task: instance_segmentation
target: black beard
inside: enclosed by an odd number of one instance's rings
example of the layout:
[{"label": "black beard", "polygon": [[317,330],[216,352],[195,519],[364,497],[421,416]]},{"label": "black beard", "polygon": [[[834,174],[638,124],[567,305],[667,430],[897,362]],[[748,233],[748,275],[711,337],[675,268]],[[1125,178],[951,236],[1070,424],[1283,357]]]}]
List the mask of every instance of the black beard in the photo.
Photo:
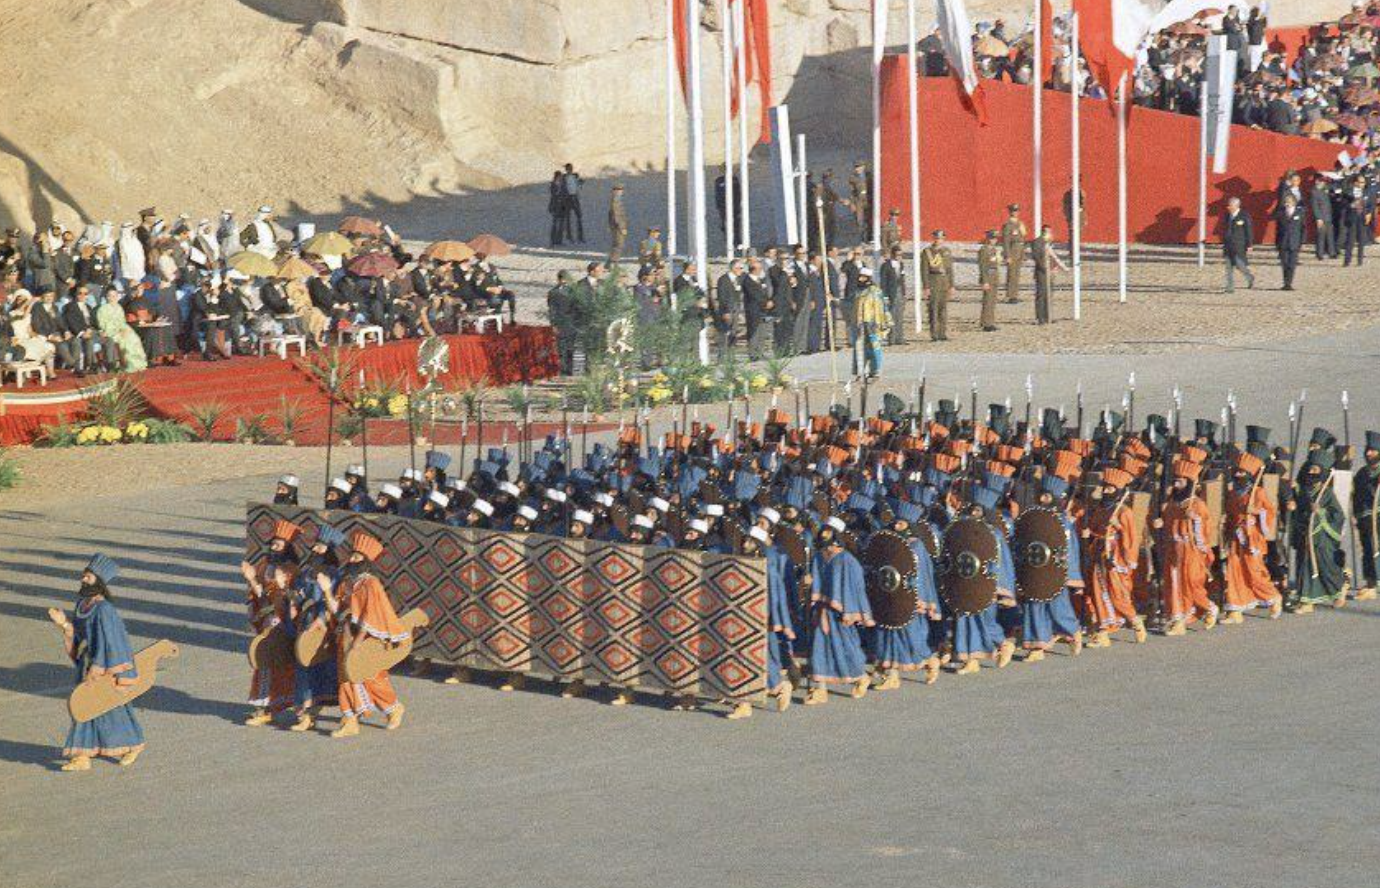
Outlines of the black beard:
[{"label": "black beard", "polygon": [[82,599],[89,599],[102,594],[103,590],[98,584],[91,584],[83,582],[79,586],[78,596]]}]

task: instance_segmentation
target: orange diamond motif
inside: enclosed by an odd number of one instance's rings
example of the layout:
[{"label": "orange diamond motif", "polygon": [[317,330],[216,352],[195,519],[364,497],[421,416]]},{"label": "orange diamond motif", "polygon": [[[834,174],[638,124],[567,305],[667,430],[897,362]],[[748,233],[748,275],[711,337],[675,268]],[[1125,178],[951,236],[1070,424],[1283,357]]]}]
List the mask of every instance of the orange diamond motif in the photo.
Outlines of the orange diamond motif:
[{"label": "orange diamond motif", "polygon": [[715,666],[713,671],[728,688],[739,688],[751,680],[752,673],[735,660],[730,658]]},{"label": "orange diamond motif", "polygon": [[661,612],[656,618],[656,622],[674,638],[690,630],[696,623],[695,619],[677,606],[672,606]]},{"label": "orange diamond motif", "polygon": [[652,653],[664,646],[666,642],[664,636],[651,625],[642,625],[628,634],[629,641],[641,651],[644,655]]},{"label": "orange diamond motif", "polygon": [[610,554],[598,563],[599,571],[607,580],[615,585],[621,584],[631,577],[636,573],[634,566],[622,556],[616,552]]},{"label": "orange diamond motif", "polygon": [[483,553],[484,560],[500,572],[505,572],[523,560],[520,553],[504,543],[500,543],[492,546]]},{"label": "orange diamond motif", "polygon": [[685,657],[679,651],[671,650],[656,659],[656,663],[659,669],[673,681],[678,683],[695,670],[695,664]]},{"label": "orange diamond motif", "polygon": [[543,567],[552,574],[558,577],[562,577],[578,567],[577,562],[570,558],[561,549],[553,549],[544,555],[541,560]]},{"label": "orange diamond motif", "polygon": [[666,587],[672,589],[677,589],[689,582],[692,574],[676,561],[667,561],[656,570],[655,574],[657,579]]},{"label": "orange diamond motif", "polygon": [[716,576],[713,581],[731,598],[736,598],[751,589],[753,584],[738,568],[729,568]]},{"label": "orange diamond motif", "polygon": [[545,610],[548,615],[559,623],[565,623],[579,612],[578,605],[567,596],[559,592],[545,603]]},{"label": "orange diamond motif", "polygon": [[462,611],[459,621],[474,636],[480,635],[494,625],[494,620],[482,609],[476,605],[471,604]]},{"label": "orange diamond motif", "polygon": [[752,630],[745,622],[730,612],[714,622],[714,627],[723,638],[730,644],[735,646],[743,639],[750,635]]},{"label": "orange diamond motif", "polygon": [[592,648],[606,637],[606,632],[595,620],[582,620],[569,628],[569,633],[578,642],[588,648]]},{"label": "orange diamond motif", "polygon": [[494,590],[485,596],[484,600],[494,611],[505,618],[521,609],[524,605],[524,600],[505,588],[501,587]]},{"label": "orange diamond motif", "polygon": [[460,580],[471,590],[479,590],[488,586],[495,577],[478,562],[472,561],[464,566],[459,573]]},{"label": "orange diamond motif", "polygon": [[701,662],[708,662],[719,656],[723,652],[724,648],[711,634],[701,631],[682,642],[682,647]]},{"label": "orange diamond motif", "polygon": [[614,629],[621,629],[633,620],[637,615],[619,599],[613,599],[601,606],[598,611]]},{"label": "orange diamond motif", "polygon": [[634,653],[620,643],[616,641],[599,653],[601,660],[615,673],[621,673],[633,666],[638,661]]},{"label": "orange diamond motif", "polygon": [[526,646],[523,640],[506,629],[501,629],[485,641],[486,646],[496,654],[502,660],[509,660],[522,651]]},{"label": "orange diamond motif", "polygon": [[556,637],[543,648],[549,658],[561,668],[566,668],[579,656],[580,650],[564,638]]}]

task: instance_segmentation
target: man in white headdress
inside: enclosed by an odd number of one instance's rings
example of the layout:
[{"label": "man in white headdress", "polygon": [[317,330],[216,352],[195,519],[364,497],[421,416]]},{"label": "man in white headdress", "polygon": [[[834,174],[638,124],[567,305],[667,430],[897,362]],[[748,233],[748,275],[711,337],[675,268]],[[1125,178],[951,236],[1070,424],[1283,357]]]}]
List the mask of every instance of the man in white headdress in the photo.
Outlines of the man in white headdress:
[{"label": "man in white headdress", "polygon": [[219,268],[222,253],[220,241],[212,224],[208,219],[202,219],[198,224],[191,243],[192,251],[189,256],[192,263],[202,269],[209,271]]},{"label": "man in white headdress", "polygon": [[233,211],[226,209],[222,211],[217,233],[217,238],[221,255],[227,258],[242,250],[239,231],[235,221]]},{"label": "man in white headdress", "polygon": [[257,252],[270,258],[274,258],[277,254],[277,240],[275,228],[272,219],[272,210],[270,206],[264,205],[259,207],[254,221],[244,228],[240,236],[241,243],[245,249]]},{"label": "man in white headdress", "polygon": [[122,224],[116,246],[117,277],[132,284],[142,279],[146,272],[146,254],[133,223],[127,222]]}]

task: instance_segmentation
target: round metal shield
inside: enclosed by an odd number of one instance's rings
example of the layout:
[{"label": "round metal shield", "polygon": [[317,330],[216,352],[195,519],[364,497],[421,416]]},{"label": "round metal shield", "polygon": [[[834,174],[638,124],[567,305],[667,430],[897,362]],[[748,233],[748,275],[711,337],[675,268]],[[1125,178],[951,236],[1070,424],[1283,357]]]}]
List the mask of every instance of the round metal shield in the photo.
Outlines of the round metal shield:
[{"label": "round metal shield", "polygon": [[1045,508],[1035,508],[1021,513],[1016,523],[1013,553],[1015,563],[1017,594],[1022,601],[1050,601],[1065,587],[1068,576],[1068,554],[1067,539],[1063,523],[1057,511]]},{"label": "round metal shield", "polygon": [[898,629],[907,625],[916,617],[917,597],[912,581],[918,568],[918,561],[908,541],[898,533],[883,530],[873,534],[863,551],[861,559],[866,579],[866,590],[873,616],[878,625],[884,628]]},{"label": "round metal shield", "polygon": [[936,571],[940,592],[949,608],[960,614],[978,613],[995,602],[997,589],[997,569],[1000,550],[995,530],[985,522],[976,518],[960,518],[949,525],[943,536],[942,546],[944,555],[939,559]]}]

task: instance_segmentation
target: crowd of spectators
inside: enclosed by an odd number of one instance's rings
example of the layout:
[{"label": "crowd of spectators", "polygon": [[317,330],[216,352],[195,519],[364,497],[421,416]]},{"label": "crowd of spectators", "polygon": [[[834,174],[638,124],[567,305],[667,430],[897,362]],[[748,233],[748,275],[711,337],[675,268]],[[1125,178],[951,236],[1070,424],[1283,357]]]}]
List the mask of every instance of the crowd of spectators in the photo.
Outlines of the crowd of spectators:
[{"label": "crowd of spectators", "polygon": [[285,228],[266,205],[244,226],[226,209],[217,223],[180,216],[169,224],[153,207],[142,211],[138,223],[88,225],[78,232],[57,223],[32,234],[11,228],[0,238],[0,364],[41,363],[51,375],[138,371],[152,365],[175,365],[191,354],[210,362],[262,350],[264,342],[286,336],[303,336],[304,346],[320,348],[347,338],[361,326],[377,326],[381,338],[397,339],[459,332],[471,320],[515,315],[515,296],[504,284],[489,254],[507,252],[507,244],[488,234],[474,240],[479,248],[457,241],[439,242],[414,256],[390,227],[358,216],[345,219],[339,232],[316,233],[311,224]]}]

